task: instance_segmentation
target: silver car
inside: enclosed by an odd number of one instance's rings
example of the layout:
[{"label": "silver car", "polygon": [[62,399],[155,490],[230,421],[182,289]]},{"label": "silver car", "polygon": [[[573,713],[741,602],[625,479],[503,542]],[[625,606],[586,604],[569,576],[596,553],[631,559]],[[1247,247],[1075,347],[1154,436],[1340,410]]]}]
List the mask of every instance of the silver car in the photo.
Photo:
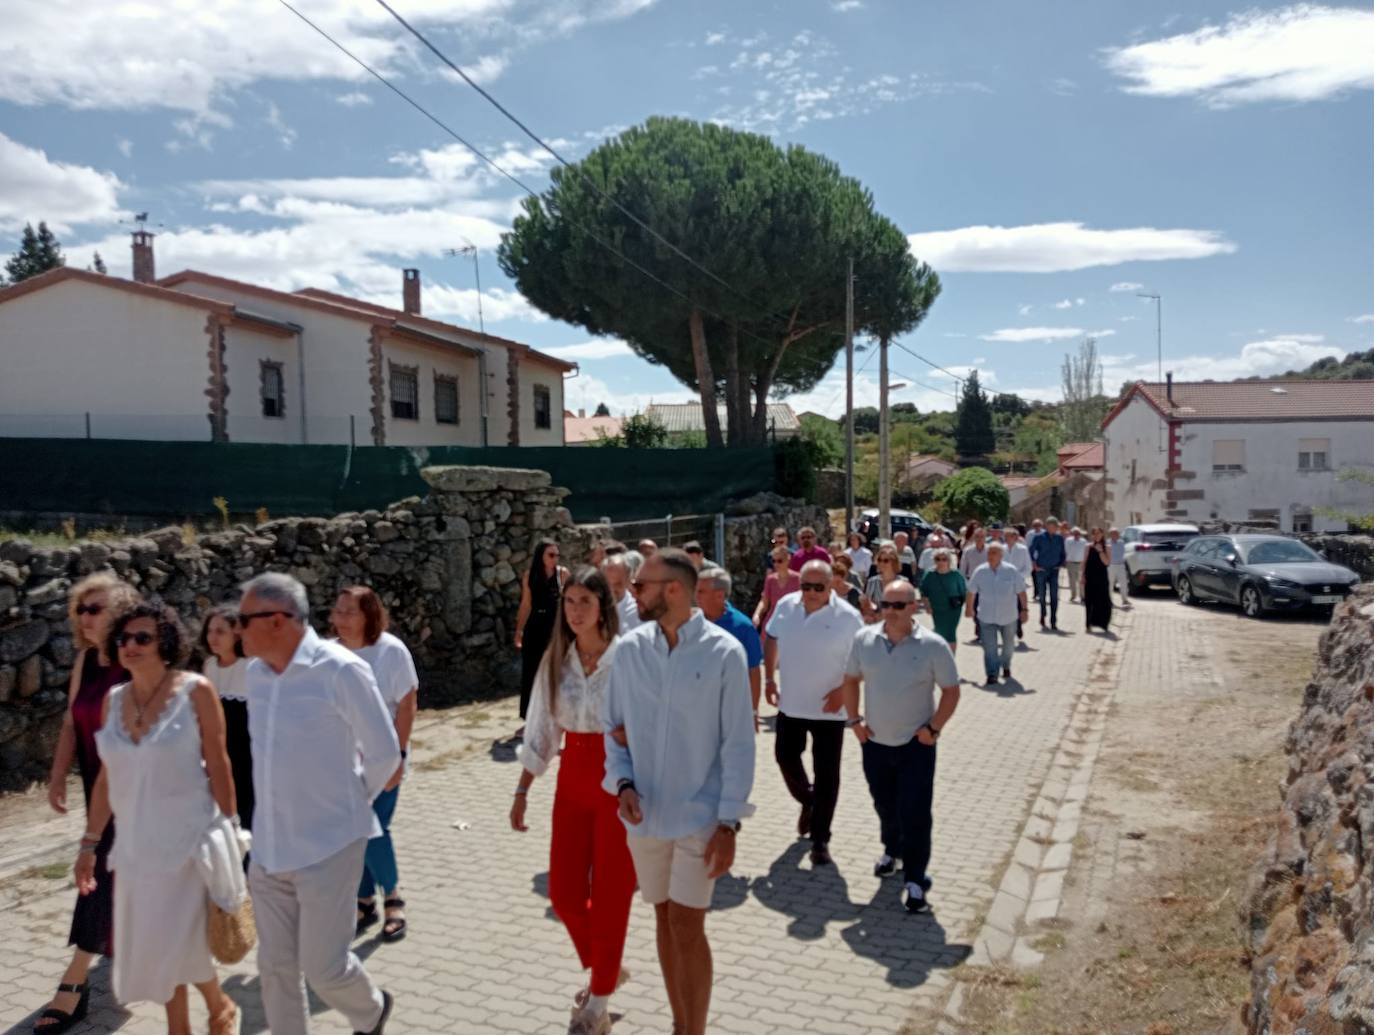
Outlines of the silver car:
[{"label": "silver car", "polygon": [[1200,533],[1196,526],[1188,524],[1159,524],[1132,525],[1123,531],[1122,538],[1125,548],[1125,563],[1131,592],[1140,591],[1152,584],[1171,584],[1176,558]]}]

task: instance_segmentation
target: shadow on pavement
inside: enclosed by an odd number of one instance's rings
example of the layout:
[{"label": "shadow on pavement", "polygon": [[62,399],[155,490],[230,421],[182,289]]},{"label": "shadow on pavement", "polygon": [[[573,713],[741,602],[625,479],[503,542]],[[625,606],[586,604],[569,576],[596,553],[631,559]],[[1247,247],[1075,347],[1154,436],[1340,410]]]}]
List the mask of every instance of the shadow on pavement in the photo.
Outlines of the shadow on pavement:
[{"label": "shadow on pavement", "polygon": [[847,921],[856,917],[859,908],[849,900],[847,884],[837,864],[805,869],[801,864],[810,851],[809,841],[796,841],[771,863],[767,873],[754,879],[751,889],[753,896],[765,907],[791,917],[787,935],[806,941],[815,940],[824,936],[827,924],[833,921]]},{"label": "shadow on pavement", "polygon": [[841,937],[856,955],[869,959],[887,968],[886,980],[891,985],[901,988],[914,988],[924,984],[932,969],[956,967],[971,954],[972,945],[947,942],[945,930],[938,920],[938,899],[933,897],[934,911],[917,915],[907,913],[901,901],[901,880],[888,879],[883,881],[868,904],[859,909],[857,922],[841,931]]},{"label": "shadow on pavement", "polygon": [[1010,698],[1035,694],[1036,690],[1027,687],[1014,677],[1003,678],[995,687],[989,687],[985,684],[977,684],[978,688],[986,693],[993,694],[1003,698]]},{"label": "shadow on pavement", "polygon": [[489,750],[489,755],[493,761],[502,762],[515,762],[517,758],[517,747],[521,742],[521,738],[509,737],[511,738],[499,738],[493,741]]}]

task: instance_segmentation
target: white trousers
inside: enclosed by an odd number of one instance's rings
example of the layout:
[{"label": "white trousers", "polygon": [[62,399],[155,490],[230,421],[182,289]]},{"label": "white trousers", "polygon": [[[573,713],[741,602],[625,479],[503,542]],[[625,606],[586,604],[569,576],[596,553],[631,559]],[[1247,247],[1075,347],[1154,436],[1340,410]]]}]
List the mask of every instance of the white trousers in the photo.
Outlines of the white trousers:
[{"label": "white trousers", "polygon": [[332,856],[299,870],[268,874],[254,858],[250,866],[249,881],[258,932],[258,962],[262,999],[271,1035],[306,1035],[310,1030],[305,981],[327,1005],[343,1014],[354,1031],[370,1032],[380,1021],[384,999],[350,946],[356,930],[356,895],[367,840],[361,838]]},{"label": "white trousers", "polygon": [[1123,601],[1128,600],[1129,592],[1128,578],[1125,563],[1109,565],[1110,588],[1119,593]]}]

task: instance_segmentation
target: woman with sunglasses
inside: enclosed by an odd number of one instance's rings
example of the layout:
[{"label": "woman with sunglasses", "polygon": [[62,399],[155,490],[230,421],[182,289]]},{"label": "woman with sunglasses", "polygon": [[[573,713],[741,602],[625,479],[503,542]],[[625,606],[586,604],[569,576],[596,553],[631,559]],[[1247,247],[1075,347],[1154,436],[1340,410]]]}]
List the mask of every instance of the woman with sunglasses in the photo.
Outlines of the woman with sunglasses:
[{"label": "woman with sunglasses", "polygon": [[225,716],[227,749],[230,760],[240,824],[243,829],[251,831],[255,799],[253,788],[251,742],[249,733],[246,688],[247,659],[244,654],[236,606],[220,605],[208,612],[203,620],[199,643],[203,658],[202,673],[217,690]]},{"label": "woman with sunglasses", "polygon": [[957,650],[957,629],[964,606],[967,593],[966,580],[953,564],[953,551],[946,547],[938,547],[933,554],[933,569],[925,572],[920,583],[920,594],[931,613],[935,630],[949,645],[952,652]]},{"label": "woman with sunglasses", "polygon": [[763,630],[779,601],[789,593],[798,592],[800,587],[799,572],[789,569],[791,554],[785,545],[777,545],[771,550],[772,569],[765,577],[763,591],[759,602],[752,617],[756,628]]},{"label": "woman with sunglasses", "polygon": [[892,581],[902,577],[900,556],[895,545],[891,543],[885,543],[879,547],[874,557],[874,564],[878,572],[868,579],[862,603],[862,613],[865,621],[871,625],[881,619],[880,606],[885,586]]},{"label": "woman with sunglasses", "polygon": [[[211,893],[222,908],[236,907],[247,893],[237,835],[227,818],[237,813],[231,767],[225,745],[224,715],[217,691],[203,676],[180,670],[190,646],[175,612],[161,603],[146,600],[125,609],[111,621],[106,648],[130,674],[130,680],[112,688],[104,704],[104,722],[96,737],[104,765],[93,792],[86,834],[82,839],[75,869],[77,889],[86,896],[100,889],[93,853],[104,824],[113,813],[121,828],[111,859],[119,879],[115,888],[113,992],[121,1004],[149,1001],[164,1004],[169,1035],[187,1035],[191,1032],[186,986],[193,983],[207,1002],[211,1035],[230,1035],[239,1029],[239,1010],[220,988],[207,938],[207,898]],[[217,875],[215,888],[208,885],[207,869]]]},{"label": "woman with sunglasses", "polygon": [[528,715],[526,737],[518,755],[523,767],[510,812],[511,829],[524,833],[528,792],[536,777],[543,774],[562,748],[553,807],[549,870],[549,894],[554,910],[567,928],[583,968],[590,970],[590,983],[576,995],[569,1032],[581,1035],[604,1035],[611,1030],[608,998],[628,977],[621,964],[636,876],[616,798],[604,791],[605,749],[602,715],[610,672],[617,647],[618,609],[606,577],[595,568],[581,567],[563,589],[553,639],[537,675]]},{"label": "woman with sunglasses", "polygon": [[[94,736],[102,723],[101,708],[110,689],[129,677],[116,660],[106,654],[106,635],[112,610],[136,602],[137,592],[108,571],[90,576],[77,583],[69,593],[68,615],[76,655],[69,682],[68,704],[54,754],[48,786],[48,803],[58,814],[67,812],[67,780],[74,756],[77,762],[88,812],[101,763]],[[76,948],[54,998],[34,1025],[34,1032],[52,1035],[65,1032],[86,1017],[89,1003],[88,972],[96,956],[112,954],[112,881],[108,868],[108,857],[114,836],[113,824],[106,824],[94,849],[93,862],[102,884],[98,894],[77,897],[68,943]]]}]

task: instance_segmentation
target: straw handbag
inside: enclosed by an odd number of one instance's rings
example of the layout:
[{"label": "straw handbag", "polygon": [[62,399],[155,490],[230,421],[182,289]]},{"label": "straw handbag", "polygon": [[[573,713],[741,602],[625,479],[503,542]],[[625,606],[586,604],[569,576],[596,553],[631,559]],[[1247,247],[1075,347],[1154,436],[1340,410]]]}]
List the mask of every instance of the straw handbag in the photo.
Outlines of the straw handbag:
[{"label": "straw handbag", "polygon": [[257,936],[254,912],[251,898],[245,895],[238,909],[233,912],[225,911],[211,900],[207,901],[209,949],[213,957],[222,964],[235,964],[242,960],[255,945]]}]

